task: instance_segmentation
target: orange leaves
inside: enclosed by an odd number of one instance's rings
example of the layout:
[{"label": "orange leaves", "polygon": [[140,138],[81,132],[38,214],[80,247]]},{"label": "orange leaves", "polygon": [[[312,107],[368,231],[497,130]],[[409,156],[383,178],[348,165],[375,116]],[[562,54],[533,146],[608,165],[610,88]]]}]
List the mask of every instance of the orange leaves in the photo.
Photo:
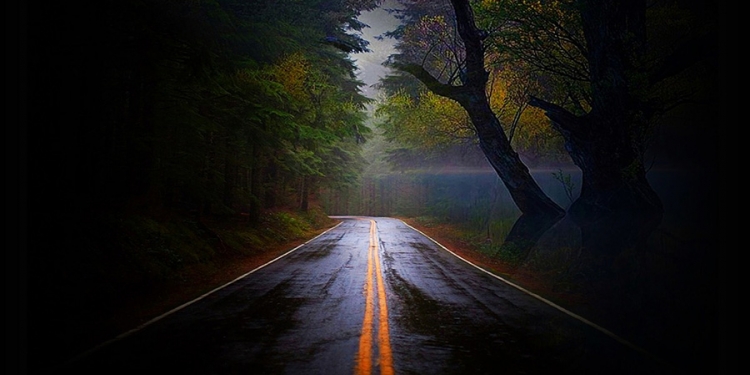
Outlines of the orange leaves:
[{"label": "orange leaves", "polygon": [[272,70],[276,81],[284,86],[285,90],[295,99],[299,101],[303,101],[307,99],[307,94],[305,90],[305,83],[310,71],[311,65],[301,53],[293,53],[282,58],[277,64],[273,66]]},{"label": "orange leaves", "polygon": [[426,50],[431,48],[436,45],[446,43],[448,36],[448,30],[447,25],[443,16],[424,16],[415,24],[406,29],[404,39],[411,41],[416,45]]},{"label": "orange leaves", "polygon": [[451,24],[441,15],[430,15],[421,17],[416,23],[407,26],[399,48],[409,55],[407,59],[422,66],[435,76],[441,82],[453,83],[457,76],[457,70],[463,62],[465,55],[460,38]]}]

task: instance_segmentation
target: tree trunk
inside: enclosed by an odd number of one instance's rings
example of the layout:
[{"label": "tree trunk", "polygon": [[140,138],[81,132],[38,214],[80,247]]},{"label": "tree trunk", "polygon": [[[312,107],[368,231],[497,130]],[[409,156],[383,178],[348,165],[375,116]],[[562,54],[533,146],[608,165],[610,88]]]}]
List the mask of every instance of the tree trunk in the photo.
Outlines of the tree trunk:
[{"label": "tree trunk", "polygon": [[484,67],[484,49],[482,42],[484,33],[477,29],[471,6],[467,0],[451,0],[455,11],[458,31],[464,44],[466,56],[464,81],[461,86],[453,86],[440,82],[420,65],[414,64],[396,64],[396,67],[412,74],[436,94],[455,100],[466,110],[478,135],[480,146],[490,164],[504,182],[519,210],[525,215],[548,218],[554,222],[564,215],[564,210],[547,196],[538,185],[511,145],[489,103],[486,92],[488,73]]},{"label": "tree trunk", "polygon": [[[237,175],[237,168],[227,154],[224,159],[224,165],[223,198],[223,202],[225,206],[234,210],[236,209],[235,204],[235,194]],[[227,147],[229,147],[228,142],[229,137],[227,137],[226,140]]]},{"label": "tree trunk", "polygon": [[597,111],[593,111],[586,116],[577,117],[558,106],[532,97],[530,104],[545,110],[553,125],[564,137],[566,149],[574,162],[582,171],[582,185],[580,195],[573,203],[568,211],[577,222],[596,220],[612,212],[635,214],[659,220],[663,210],[660,199],[646,178],[646,170],[640,154],[628,130],[633,126],[637,126],[639,119],[627,113],[606,116]]},{"label": "tree trunk", "polygon": [[511,145],[502,129],[501,124],[490,107],[483,88],[477,89],[463,107],[467,110],[478,135],[480,146],[487,159],[505,185],[518,208],[524,214],[532,216],[547,216],[557,218],[564,216],[564,210],[551,200],[538,185]]},{"label": "tree trunk", "polygon": [[311,181],[311,177],[307,176],[303,176],[302,181],[300,207],[300,211],[306,212],[309,208],[309,194]]},{"label": "tree trunk", "polygon": [[545,110],[555,129],[564,136],[566,148],[574,162],[582,170],[582,186],[580,195],[568,210],[577,223],[598,220],[609,214],[625,214],[639,220],[659,221],[663,212],[661,201],[648,182],[642,158],[644,145],[638,135],[647,128],[649,113],[645,95],[648,76],[641,64],[645,46],[645,1],[592,0],[583,2],[581,9],[582,20],[588,48],[588,59],[593,100],[591,112],[582,116],[576,116],[557,105],[532,97],[528,104]]},{"label": "tree trunk", "polygon": [[248,194],[250,199],[250,203],[248,208],[249,216],[249,220],[254,223],[259,222],[262,215],[264,191],[263,190],[262,170],[260,158],[260,152],[256,146],[251,146],[251,154],[253,158],[253,161],[249,169],[248,175],[249,179],[248,184]]}]

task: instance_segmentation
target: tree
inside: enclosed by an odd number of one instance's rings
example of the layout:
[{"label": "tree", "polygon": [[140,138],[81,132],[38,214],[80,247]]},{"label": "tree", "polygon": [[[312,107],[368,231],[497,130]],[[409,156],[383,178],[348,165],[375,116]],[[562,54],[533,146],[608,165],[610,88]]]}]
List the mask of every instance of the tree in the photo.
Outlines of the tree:
[{"label": "tree", "polygon": [[626,4],[615,1],[583,3],[581,10],[581,18],[586,41],[592,100],[592,109],[583,115],[576,115],[560,106],[532,96],[528,103],[544,110],[559,132],[565,137],[570,155],[583,172],[583,183],[580,196],[571,206],[569,211],[574,217],[585,220],[595,220],[611,211],[625,211],[659,220],[663,210],[660,200],[646,179],[646,169],[643,162],[642,143],[638,137],[647,126],[649,111],[644,94],[647,79],[642,64],[645,45],[645,2],[630,2]]},{"label": "tree", "polygon": [[[378,1],[325,1],[205,0],[184,2],[168,0],[140,1],[104,1],[100,6],[69,5],[33,6],[35,26],[30,34],[29,71],[34,78],[29,85],[32,147],[36,155],[57,154],[55,160],[32,159],[34,170],[52,169],[34,176],[31,184],[41,189],[52,184],[61,186],[58,197],[50,194],[41,208],[59,202],[72,205],[68,211],[116,211],[125,207],[183,209],[226,214],[249,210],[259,215],[261,210],[287,203],[287,197],[299,197],[301,176],[326,172],[326,178],[350,180],[357,171],[356,163],[341,163],[334,169],[326,159],[334,149],[353,160],[366,132],[361,115],[366,98],[359,92],[362,83],[356,80],[355,66],[346,52],[326,41],[331,36],[364,51],[367,43],[354,32],[365,26],[355,20],[361,10],[374,8]],[[299,55],[307,62],[301,83],[301,96],[285,87],[275,73],[288,57]],[[325,78],[326,89],[321,118],[314,125],[308,92],[312,73]],[[42,19],[62,32],[54,34],[41,32]],[[73,124],[66,132],[54,125],[69,117]],[[305,142],[297,142],[300,134]]]},{"label": "tree", "polygon": [[483,42],[487,35],[475,25],[473,11],[468,1],[451,1],[455,12],[456,26],[463,47],[460,53],[456,50],[447,50],[452,54],[453,62],[448,68],[449,73],[442,81],[425,68],[422,64],[400,61],[393,63],[396,68],[412,74],[434,93],[456,101],[466,110],[478,137],[480,147],[492,166],[504,182],[520,211],[528,217],[544,218],[547,222],[554,222],[563,216],[564,211],[545,194],[533,179],[528,170],[512,147],[498,119],[490,106],[486,90],[489,75],[485,68],[485,58]]},{"label": "tree", "polygon": [[[403,146],[393,151],[398,153],[396,160],[405,160],[422,156],[437,160],[452,150],[460,150],[470,154],[482,154],[478,167],[485,166],[486,160],[479,146],[474,128],[466,111],[455,101],[436,94],[422,86],[410,93],[408,88],[397,89],[383,96],[375,112],[376,117],[379,121],[378,126],[384,129],[384,134],[389,141]],[[492,109],[502,124],[510,142],[528,166],[537,165],[547,162],[552,163],[567,162],[569,158],[562,146],[562,138],[550,125],[542,110],[528,106],[527,97],[534,83],[510,69],[491,71],[488,86],[488,98]]]},{"label": "tree", "polygon": [[698,20],[701,16],[689,13],[684,5],[693,3],[678,1],[655,2],[639,1],[534,1],[519,2],[501,1],[482,2],[480,7],[484,25],[492,29],[494,41],[492,51],[504,55],[510,64],[526,63],[547,87],[529,95],[529,105],[542,109],[565,140],[566,149],[583,174],[581,193],[568,212],[580,222],[599,219],[614,212],[635,215],[643,220],[658,223],[663,211],[660,199],[648,182],[646,156],[654,137],[660,116],[670,109],[696,95],[695,72],[689,72],[710,50],[710,23]]}]

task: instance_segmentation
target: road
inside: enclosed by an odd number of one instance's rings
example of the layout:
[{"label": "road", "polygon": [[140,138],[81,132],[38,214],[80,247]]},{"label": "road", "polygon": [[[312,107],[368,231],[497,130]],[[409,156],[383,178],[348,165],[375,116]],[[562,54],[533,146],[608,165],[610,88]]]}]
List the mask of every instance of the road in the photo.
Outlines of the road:
[{"label": "road", "polygon": [[342,223],[298,248],[228,284],[107,343],[67,364],[59,373],[70,374],[331,374],[670,374],[669,367],[597,326],[462,260],[401,221],[393,218],[340,217]]}]

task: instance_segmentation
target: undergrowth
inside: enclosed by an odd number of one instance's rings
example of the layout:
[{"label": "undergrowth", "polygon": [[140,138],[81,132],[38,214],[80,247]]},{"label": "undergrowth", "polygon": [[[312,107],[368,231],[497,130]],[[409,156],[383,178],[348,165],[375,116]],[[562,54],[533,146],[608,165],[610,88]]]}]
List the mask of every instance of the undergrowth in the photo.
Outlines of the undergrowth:
[{"label": "undergrowth", "polygon": [[268,211],[255,224],[242,216],[196,218],[192,215],[169,212],[145,212],[104,216],[78,225],[75,233],[70,233],[60,246],[60,250],[44,262],[49,262],[50,274],[57,282],[56,288],[67,295],[70,306],[87,305],[92,315],[97,311],[104,312],[119,306],[130,297],[153,290],[163,285],[184,283],[194,269],[203,274],[212,274],[222,266],[245,257],[263,254],[273,248],[311,237],[317,231],[334,223],[319,208],[315,207],[306,212],[287,210]]}]

